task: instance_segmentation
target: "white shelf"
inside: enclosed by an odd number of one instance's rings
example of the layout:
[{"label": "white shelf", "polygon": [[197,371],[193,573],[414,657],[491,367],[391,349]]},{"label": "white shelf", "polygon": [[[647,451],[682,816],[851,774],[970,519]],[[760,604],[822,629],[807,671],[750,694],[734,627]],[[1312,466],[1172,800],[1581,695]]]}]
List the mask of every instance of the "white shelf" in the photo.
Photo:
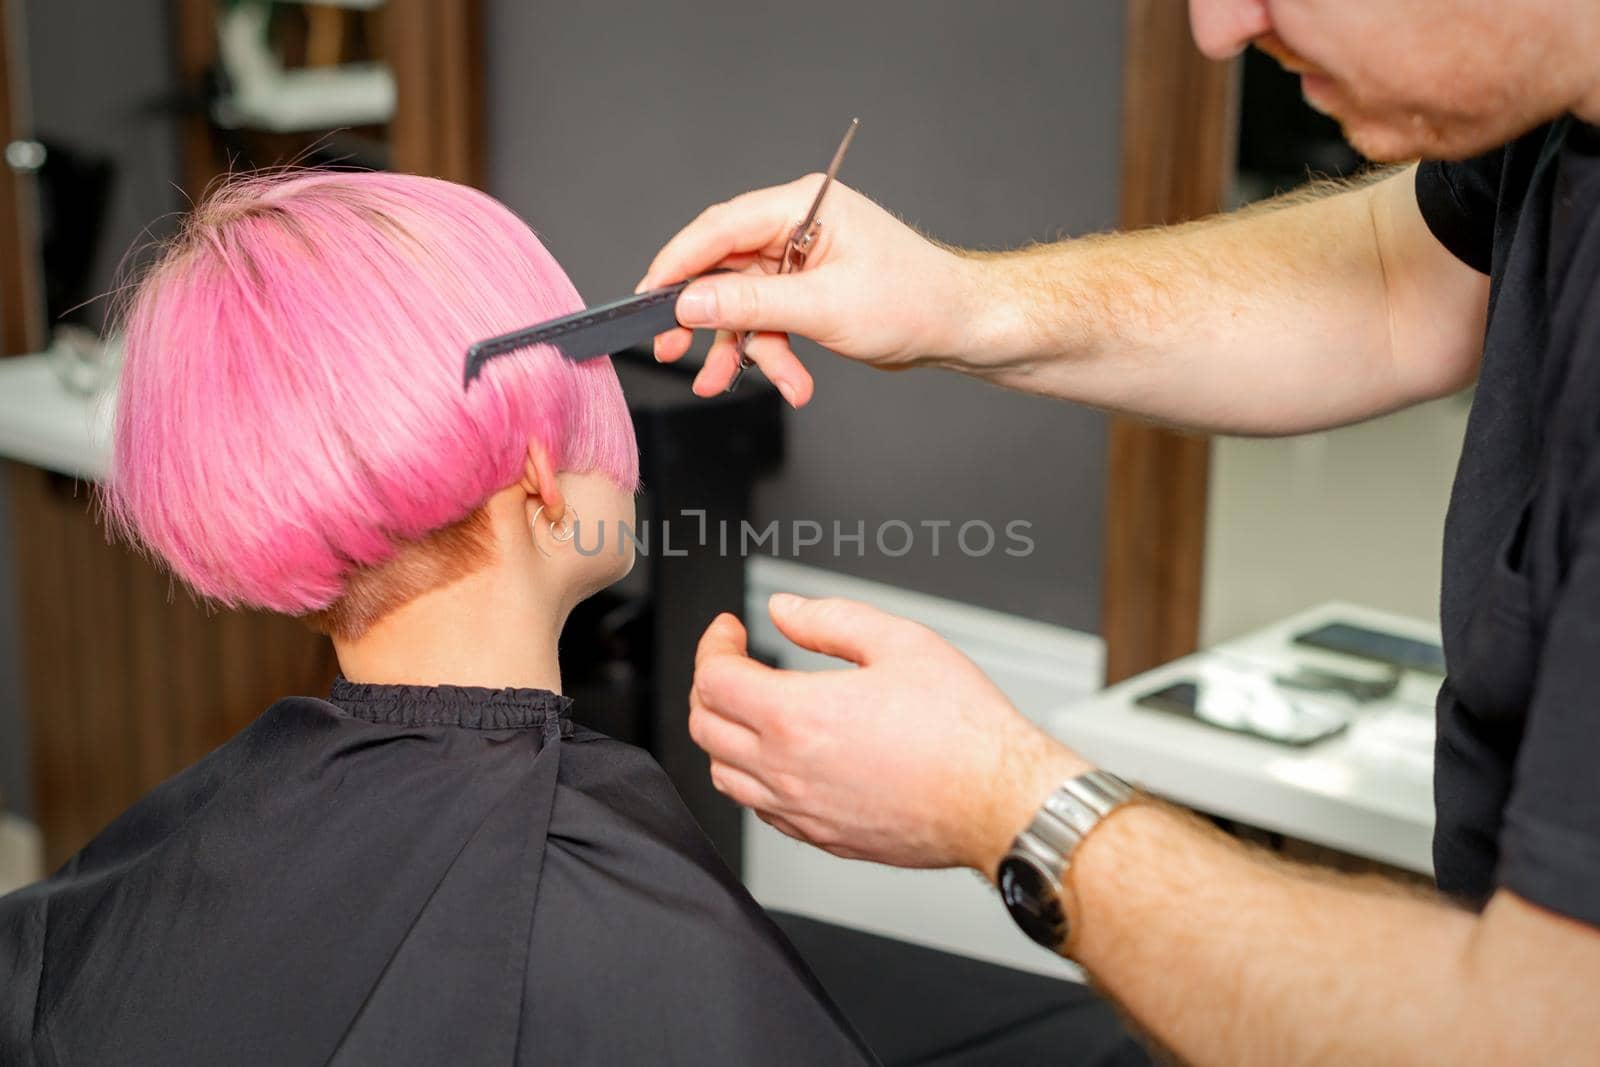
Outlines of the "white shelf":
[{"label": "white shelf", "polygon": [[216,122],[226,128],[250,128],[282,133],[316,131],[348,126],[382,125],[393,119],[396,103],[396,88],[391,71],[383,64],[347,64],[336,67],[287,70],[245,92],[236,93],[217,102],[212,113]]},{"label": "white shelf", "polygon": [[211,117],[223,127],[247,127],[283,133],[324,130],[347,126],[378,125],[392,120],[396,105],[396,85],[387,64],[371,62],[286,70],[268,45],[268,10],[264,6],[235,6],[217,21],[219,62],[233,86],[233,94],[215,103]]},{"label": "white shelf", "polygon": [[88,399],[66,391],[45,355],[0,358],[0,456],[87,480],[103,480],[109,468],[113,394],[108,392]]}]

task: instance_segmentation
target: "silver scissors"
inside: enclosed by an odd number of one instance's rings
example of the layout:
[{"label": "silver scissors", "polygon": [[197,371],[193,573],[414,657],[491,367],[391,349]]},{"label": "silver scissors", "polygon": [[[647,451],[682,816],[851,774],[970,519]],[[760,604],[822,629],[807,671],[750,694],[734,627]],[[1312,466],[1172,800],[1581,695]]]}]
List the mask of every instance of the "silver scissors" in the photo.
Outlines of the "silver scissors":
[{"label": "silver scissors", "polygon": [[[817,216],[824,197],[835,177],[850,144],[860,124],[859,118],[853,118],[838,146],[821,184],[805,217],[790,233],[777,271],[779,275],[802,269],[820,232],[822,223]],[[724,392],[731,393],[736,389],[746,370],[755,365],[746,352],[755,331],[749,331],[740,335],[736,349],[739,359],[734,375]]]}]

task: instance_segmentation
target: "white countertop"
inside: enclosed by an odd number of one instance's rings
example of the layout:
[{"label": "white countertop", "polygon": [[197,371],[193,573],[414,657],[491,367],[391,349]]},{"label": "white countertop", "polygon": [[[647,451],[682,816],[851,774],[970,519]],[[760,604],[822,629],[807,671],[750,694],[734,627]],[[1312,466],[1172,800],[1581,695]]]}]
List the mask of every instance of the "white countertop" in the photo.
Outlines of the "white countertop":
[{"label": "white countertop", "polygon": [[0,456],[88,480],[102,480],[109,466],[113,393],[107,392],[88,399],[67,392],[44,354],[0,359]]},{"label": "white countertop", "polygon": [[1359,706],[1351,725],[1344,733],[1301,749],[1283,746],[1135,705],[1136,698],[1190,677],[1203,665],[1216,662],[1291,672],[1297,663],[1352,674],[1372,674],[1371,663],[1292,644],[1292,636],[1328,621],[1344,621],[1434,642],[1439,641],[1438,626],[1349,604],[1328,603],[1254,633],[1152,670],[1052,714],[1045,724],[1058,737],[1090,759],[1164,797],[1222,817],[1430,875],[1434,813],[1432,791],[1433,704],[1440,678],[1408,671],[1393,697]]}]

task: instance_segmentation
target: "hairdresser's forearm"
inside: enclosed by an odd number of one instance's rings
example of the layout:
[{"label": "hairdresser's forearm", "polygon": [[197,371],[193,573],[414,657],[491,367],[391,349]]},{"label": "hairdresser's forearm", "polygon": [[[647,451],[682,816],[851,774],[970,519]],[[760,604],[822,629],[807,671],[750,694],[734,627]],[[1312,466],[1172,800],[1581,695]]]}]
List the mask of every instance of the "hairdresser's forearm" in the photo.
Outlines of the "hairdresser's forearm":
[{"label": "hairdresser's forearm", "polygon": [[1118,812],[1084,842],[1070,871],[1074,956],[1137,1021],[1187,1063],[1229,1065],[1563,1062],[1600,1039],[1582,994],[1566,989],[1592,980],[1597,934],[1501,894],[1481,918],[1400,887],[1282,864],[1240,846],[1172,809],[1145,806]]},{"label": "hairdresser's forearm", "polygon": [[1409,170],[1369,184],[1183,226],[1076,240],[972,260],[979,309],[960,369],[1008,387],[1056,396],[1199,429],[1243,433],[1292,433],[1349,422],[1458,389],[1475,374],[1486,287],[1438,245],[1420,219]]}]

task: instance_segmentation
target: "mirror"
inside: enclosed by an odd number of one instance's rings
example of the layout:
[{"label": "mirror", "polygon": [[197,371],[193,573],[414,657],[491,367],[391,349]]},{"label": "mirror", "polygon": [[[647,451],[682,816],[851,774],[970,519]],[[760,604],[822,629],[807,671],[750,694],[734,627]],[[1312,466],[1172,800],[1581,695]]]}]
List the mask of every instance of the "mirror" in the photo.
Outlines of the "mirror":
[{"label": "mirror", "polygon": [[32,331],[36,346],[66,324],[100,331],[115,307],[115,287],[141,262],[138,249],[167,236],[183,209],[224,174],[295,164],[409,170],[479,184],[478,4],[433,0],[134,0],[110,6],[86,0],[11,0],[7,14],[18,106],[5,157],[13,179],[22,178],[23,244],[37,243],[38,284],[31,298],[46,329]]},{"label": "mirror", "polygon": [[[474,0],[152,0],[0,0],[1,111],[5,164],[0,175],[0,316],[6,355],[49,352],[48,359],[19,361],[8,388],[38,397],[43,437],[65,425],[77,460],[84,420],[104,417],[117,365],[116,345],[102,340],[119,307],[119,290],[219,176],[292,163],[400,169],[481,185],[480,5]],[[289,619],[200,607],[139,556],[108,542],[91,502],[89,466],[67,466],[34,465],[40,454],[0,464],[0,588],[0,627],[0,790],[44,831],[44,864],[54,867],[141,793],[222,742],[284,691],[325,692],[334,667],[329,643]]]}]

